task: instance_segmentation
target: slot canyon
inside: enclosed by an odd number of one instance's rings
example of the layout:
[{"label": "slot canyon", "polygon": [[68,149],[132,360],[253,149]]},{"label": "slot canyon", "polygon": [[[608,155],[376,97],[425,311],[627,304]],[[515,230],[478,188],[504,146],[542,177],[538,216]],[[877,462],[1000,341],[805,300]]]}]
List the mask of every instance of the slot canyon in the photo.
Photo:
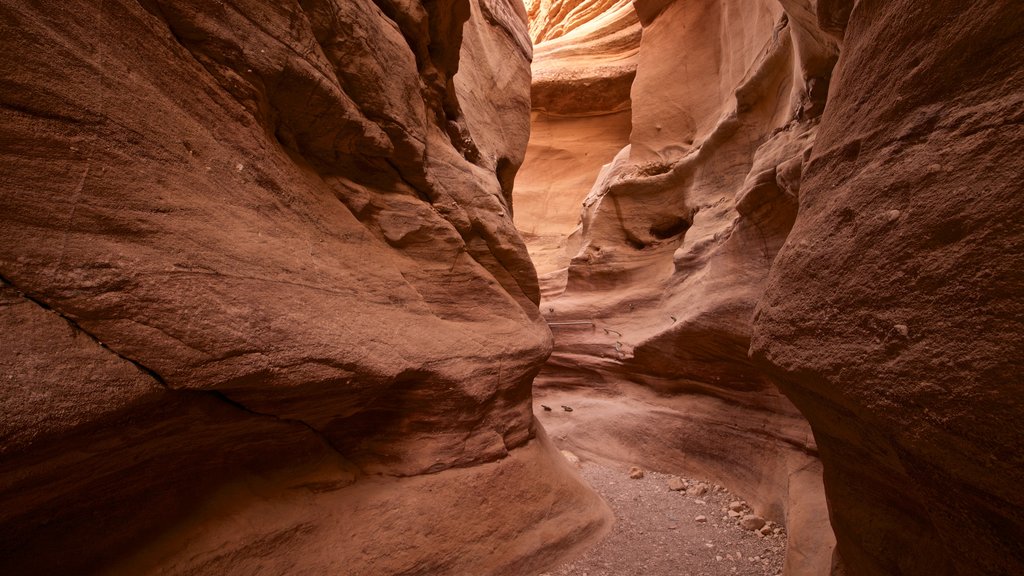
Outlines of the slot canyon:
[{"label": "slot canyon", "polygon": [[[1024,574],[1024,5],[1017,0],[191,0],[0,0],[0,408],[0,575],[523,575],[1010,576]],[[777,550],[777,562],[729,551],[713,537]],[[659,513],[654,530],[622,515],[645,502]],[[647,563],[622,534],[643,540],[665,558]],[[597,549],[620,564],[584,564]],[[705,507],[682,518],[675,504]]]}]

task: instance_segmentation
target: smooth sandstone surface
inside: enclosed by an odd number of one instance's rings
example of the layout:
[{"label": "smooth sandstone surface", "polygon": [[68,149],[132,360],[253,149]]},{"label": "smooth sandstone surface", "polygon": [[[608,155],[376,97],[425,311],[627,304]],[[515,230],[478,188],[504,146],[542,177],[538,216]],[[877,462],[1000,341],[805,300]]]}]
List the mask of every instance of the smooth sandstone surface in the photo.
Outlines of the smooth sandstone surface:
[{"label": "smooth sandstone surface", "polygon": [[524,161],[515,184],[515,224],[522,234],[541,281],[541,288],[547,296],[562,289],[569,260],[578,252],[580,239],[579,208],[604,164],[627,143],[632,129],[630,90],[636,71],[641,29],[631,2],[627,0],[562,1],[532,0],[526,3],[535,47],[532,65],[531,114],[531,133]]},{"label": "smooth sandstone surface", "polygon": [[[583,457],[717,479],[745,497],[765,517],[786,523],[790,539],[786,574],[822,574],[830,571],[834,543],[823,492],[817,446],[806,420],[777,387],[771,375],[747,358],[754,308],[765,287],[768,271],[796,216],[803,157],[814,141],[831,71],[840,43],[819,27],[813,2],[727,1],[632,2],[633,21],[643,32],[628,56],[635,67],[628,106],[593,100],[589,111],[563,106],[598,73],[608,73],[602,64],[625,53],[606,44],[583,44],[565,55],[547,47],[583,30],[614,30],[617,3],[539,3],[548,13],[534,11],[533,33],[540,34],[534,65],[533,133],[515,191],[516,219],[539,272],[542,295],[541,309],[555,334],[554,353],[537,380],[537,404],[571,406],[574,412],[537,412],[556,443]],[[575,66],[588,69],[551,82],[551,71]],[[565,17],[563,27],[550,22]]]},{"label": "smooth sandstone surface", "polygon": [[856,3],[845,28],[843,49],[813,150],[804,164],[798,219],[772,270],[754,322],[752,349],[756,361],[777,372],[782,389],[811,421],[821,454],[838,550],[849,575],[935,574],[988,575],[1024,573],[1024,424],[1024,350],[1019,343],[1024,323],[1024,201],[1020,186],[1024,172],[1024,4],[989,0],[973,3],[902,1]]},{"label": "smooth sandstone surface", "polygon": [[533,266],[512,222],[511,188],[528,139],[530,46],[523,5],[509,0],[230,2],[108,1],[48,5],[10,1],[0,8],[2,60],[0,163],[0,371],[0,571],[7,573],[322,573],[348,567],[359,573],[519,573],[532,571],[606,529],[608,509],[579,482],[533,421],[530,383],[551,349],[551,336],[537,309],[539,291]]}]

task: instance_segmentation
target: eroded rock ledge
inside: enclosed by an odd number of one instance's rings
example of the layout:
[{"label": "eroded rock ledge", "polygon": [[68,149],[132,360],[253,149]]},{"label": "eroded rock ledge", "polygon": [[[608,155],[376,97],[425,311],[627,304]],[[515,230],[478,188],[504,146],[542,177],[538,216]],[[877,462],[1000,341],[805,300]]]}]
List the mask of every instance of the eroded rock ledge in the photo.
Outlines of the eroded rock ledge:
[{"label": "eroded rock ledge", "polygon": [[2,425],[0,484],[0,566],[5,573],[168,572],[253,573],[258,566],[278,573],[348,571],[359,573],[528,571],[597,533],[608,523],[607,510],[562,464],[532,420],[530,384],[550,350],[550,335],[537,310],[539,291],[533,267],[511,220],[511,186],[528,138],[530,48],[523,6],[509,0],[229,2],[114,1],[45,7],[25,1],[0,7],[0,40],[7,72],[0,94],[4,138],[0,150],[0,226]]}]

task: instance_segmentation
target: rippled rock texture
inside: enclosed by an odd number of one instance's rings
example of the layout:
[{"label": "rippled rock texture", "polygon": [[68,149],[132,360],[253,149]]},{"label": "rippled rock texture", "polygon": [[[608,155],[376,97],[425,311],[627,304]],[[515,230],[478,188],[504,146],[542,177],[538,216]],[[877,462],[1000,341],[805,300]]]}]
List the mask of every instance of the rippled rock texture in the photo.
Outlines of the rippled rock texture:
[{"label": "rippled rock texture", "polygon": [[[1024,200],[1021,195],[1024,99],[1024,9],[1019,2],[738,0],[638,0],[633,3],[642,31],[631,88],[629,123],[612,124],[607,105],[585,121],[605,127],[534,130],[521,181],[552,180],[552,200],[525,188],[516,213],[541,275],[542,308],[555,336],[554,354],[539,378],[539,401],[557,408],[541,418],[556,440],[584,456],[639,463],[720,478],[770,517],[785,518],[791,533],[787,574],[1015,574],[1024,571],[1022,379]],[[533,24],[533,34],[568,34],[588,10],[616,10],[612,2],[541,3],[567,25]],[[586,144],[579,169],[556,171],[544,159],[575,131]],[[564,201],[559,186],[583,200],[579,214],[537,222],[543,205]],[[838,551],[832,560],[827,553],[831,536],[821,493],[821,469]],[[611,149],[616,138],[624,145],[614,156],[591,159],[588,150]],[[579,81],[565,75],[561,89],[568,94]]]},{"label": "rippled rock texture", "polygon": [[5,81],[0,88],[0,231],[0,405],[0,566],[5,573],[329,573],[527,572],[598,532],[608,523],[607,510],[575,478],[532,421],[530,383],[551,349],[550,334],[537,309],[539,292],[534,269],[511,221],[511,187],[528,139],[530,44],[523,5],[507,0],[162,1],[51,4],[14,1],[0,6],[0,33]]},{"label": "rippled rock texture", "polygon": [[516,224],[524,236],[540,277],[542,290],[557,289],[559,282],[548,282],[549,276],[562,277],[569,260],[579,251],[580,237],[578,229],[580,206],[602,166],[629,141],[631,126],[630,88],[636,74],[641,28],[630,0],[558,1],[533,0],[527,3],[535,48],[533,64],[531,134],[523,168],[518,175],[515,188]]},{"label": "rippled rock texture", "polygon": [[[546,18],[562,24],[539,23],[536,9],[532,31],[539,37],[534,65],[534,130],[516,190],[516,218],[538,267],[544,300],[541,307],[555,334],[554,354],[538,380],[539,403],[572,405],[574,412],[541,412],[542,421],[559,442],[584,455],[718,479],[745,496],[760,513],[789,524],[788,574],[820,574],[830,570],[833,544],[821,482],[821,465],[809,425],[766,372],[748,358],[753,310],[764,289],[769,270],[796,217],[803,161],[814,140],[840,42],[820,27],[815,5],[806,1],[580,2],[574,10],[550,1]],[[629,81],[629,100],[574,99],[594,84],[593,76]],[[583,33],[606,41],[577,43],[571,51],[558,43]],[[608,38],[625,38],[628,29],[631,44],[609,42]],[[623,73],[615,75],[606,62],[615,62]]]}]

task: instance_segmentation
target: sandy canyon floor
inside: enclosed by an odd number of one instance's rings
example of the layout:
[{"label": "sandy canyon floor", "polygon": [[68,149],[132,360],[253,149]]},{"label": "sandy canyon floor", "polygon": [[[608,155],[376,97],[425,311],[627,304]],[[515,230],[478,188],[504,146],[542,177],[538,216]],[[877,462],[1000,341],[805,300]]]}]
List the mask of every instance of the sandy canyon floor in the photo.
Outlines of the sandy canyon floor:
[{"label": "sandy canyon floor", "polygon": [[[737,512],[729,515],[730,507],[745,509],[745,504],[726,490],[714,484],[648,471],[640,478],[630,478],[630,469],[612,467],[590,462],[580,463],[580,475],[608,502],[617,517],[612,530],[601,542],[575,559],[547,572],[541,576],[723,576],[727,575],[770,576],[781,574],[786,538],[785,531],[764,535],[740,527]],[[689,492],[672,490],[669,482],[680,482],[690,487]],[[708,491],[699,495],[701,485]]]}]

